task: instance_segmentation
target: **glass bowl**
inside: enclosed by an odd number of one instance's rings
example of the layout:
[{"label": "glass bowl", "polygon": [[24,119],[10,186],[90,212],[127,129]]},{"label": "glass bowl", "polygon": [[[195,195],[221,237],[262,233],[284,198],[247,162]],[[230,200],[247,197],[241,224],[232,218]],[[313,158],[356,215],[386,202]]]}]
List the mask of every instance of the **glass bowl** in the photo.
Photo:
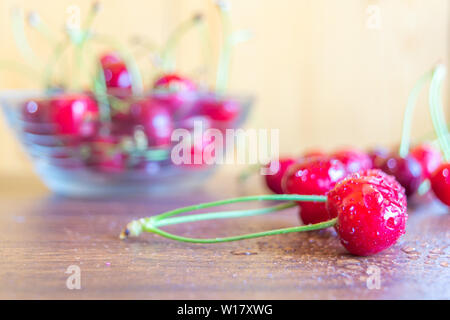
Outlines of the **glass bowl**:
[{"label": "glass bowl", "polygon": [[[138,97],[114,98],[115,103],[121,105],[126,111],[101,107],[98,102],[98,117],[93,117],[88,103],[78,101],[66,102],[78,96],[89,97],[97,103],[99,99],[88,93],[59,93],[47,94],[35,91],[15,90],[0,92],[0,102],[8,123],[32,160],[35,170],[45,184],[55,193],[73,197],[105,197],[127,195],[148,194],[192,188],[201,185],[213,172],[217,165],[199,164],[175,164],[170,153],[177,142],[153,139],[147,131],[145,122],[138,122],[145,118],[141,113],[134,121],[127,118],[134,103],[145,100],[158,101],[158,105],[169,110],[169,118],[165,117],[152,116],[148,125],[155,129],[170,118],[170,130],[182,128],[192,133],[194,123],[201,123],[206,128],[216,128],[222,131],[239,127],[247,117],[252,101],[251,97],[219,97],[212,93],[200,92],[184,97],[177,96],[175,101],[171,96],[159,93],[148,93]],[[215,101],[233,101],[235,109],[233,119],[226,119],[228,114],[216,109]],[[146,114],[155,113],[152,105]],[[193,145],[190,150],[194,153],[199,152]],[[207,110],[207,115],[201,110]]]}]

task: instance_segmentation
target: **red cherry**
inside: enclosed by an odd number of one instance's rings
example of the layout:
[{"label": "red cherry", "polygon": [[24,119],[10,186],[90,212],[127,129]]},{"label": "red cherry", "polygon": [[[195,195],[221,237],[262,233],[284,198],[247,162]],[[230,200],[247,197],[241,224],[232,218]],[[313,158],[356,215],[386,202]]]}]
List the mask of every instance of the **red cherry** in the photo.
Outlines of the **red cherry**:
[{"label": "red cherry", "polygon": [[342,162],[346,168],[347,173],[352,173],[357,172],[361,170],[372,169],[372,162],[369,156],[364,152],[358,150],[352,149],[343,149],[335,152],[330,156]]},{"label": "red cherry", "polygon": [[33,99],[25,102],[22,108],[22,119],[25,121],[41,123],[50,121],[49,112],[49,105],[48,100],[42,99]]},{"label": "red cherry", "polygon": [[[330,158],[324,157],[322,158],[313,158],[291,166],[284,176],[282,183],[283,191],[290,194],[315,195],[326,195],[336,183],[343,178],[346,174],[345,166],[338,160]],[[300,212],[300,217],[304,224],[313,224],[328,220],[328,212],[324,203],[306,202],[299,202]]]},{"label": "red cherry", "polygon": [[89,148],[89,156],[87,160],[87,166],[97,171],[107,173],[118,173],[124,171],[126,167],[126,161],[128,157],[120,148],[120,142],[117,137],[109,136],[99,136],[91,139],[87,145]]},{"label": "red cherry", "polygon": [[108,89],[120,89],[124,91],[124,92],[131,91],[131,79],[128,71],[126,66],[124,62],[119,62],[115,63],[110,63],[103,65],[103,69],[106,85]]},{"label": "red cherry", "polygon": [[327,202],[330,217],[337,217],[335,228],[344,247],[352,254],[364,256],[375,254],[393,245],[405,231],[407,215],[406,197],[402,187],[391,177],[377,170],[370,170],[365,172],[355,173],[342,180],[328,193]]},{"label": "red cherry", "polygon": [[372,162],[372,168],[380,169],[383,163],[384,163],[390,152],[387,148],[381,147],[377,147],[368,151],[368,154]]},{"label": "red cherry", "polygon": [[[275,162],[277,160],[272,160],[267,166],[272,174],[266,175],[264,177],[267,187],[273,192],[277,194],[283,194],[282,185],[282,179],[284,175],[290,166],[297,162],[295,159],[290,157],[285,157],[287,158],[282,158]],[[278,169],[278,171],[274,170]]]},{"label": "red cherry", "polygon": [[171,137],[174,127],[171,115],[165,106],[162,105],[153,99],[147,99],[135,102],[130,107],[131,116],[135,119],[135,124],[142,125],[149,141],[148,140],[150,146],[155,147],[165,146],[171,144]]},{"label": "red cherry", "polygon": [[430,180],[432,189],[437,198],[442,202],[448,206],[450,206],[450,163],[443,163],[432,173]]},{"label": "red cherry", "polygon": [[419,162],[413,157],[409,155],[403,158],[396,154],[391,154],[384,162],[381,166],[381,169],[386,173],[395,177],[398,182],[405,188],[405,192],[408,197],[413,195],[418,189],[424,178],[423,177],[422,168]]},{"label": "red cherry", "polygon": [[210,117],[213,121],[228,122],[235,120],[238,116],[241,109],[240,105],[237,101],[230,99],[215,97],[210,97],[201,100],[199,104],[199,114]]},{"label": "red cherry", "polygon": [[422,168],[424,178],[430,178],[432,174],[439,166],[442,162],[442,156],[439,150],[431,145],[424,143],[413,148],[410,152],[411,156],[415,158],[420,164]]},{"label": "red cherry", "polygon": [[49,114],[50,122],[56,125],[55,128],[57,134],[68,135],[75,135],[81,137],[88,137],[93,135],[97,128],[97,122],[99,115],[99,111],[97,103],[90,95],[84,94],[61,94],[51,98],[49,102]]},{"label": "red cherry", "polygon": [[188,94],[196,90],[196,86],[190,79],[182,77],[176,74],[167,74],[157,79],[157,80],[154,84],[154,88],[157,92],[154,97],[159,101],[163,103],[168,107],[171,112],[179,111],[178,109],[182,106],[188,104],[190,101]]},{"label": "red cherry", "polygon": [[118,53],[114,52],[110,52],[103,54],[100,58],[100,62],[102,66],[106,66],[105,65],[114,63],[123,62]]}]

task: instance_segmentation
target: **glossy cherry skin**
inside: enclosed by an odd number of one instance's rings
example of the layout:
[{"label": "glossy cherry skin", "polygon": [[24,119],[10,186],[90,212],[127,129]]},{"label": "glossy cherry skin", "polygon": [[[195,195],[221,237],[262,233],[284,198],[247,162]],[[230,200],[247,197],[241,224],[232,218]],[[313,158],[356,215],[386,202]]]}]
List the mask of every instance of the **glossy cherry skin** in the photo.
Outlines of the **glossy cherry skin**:
[{"label": "glossy cherry skin", "polygon": [[[289,168],[283,178],[282,184],[284,192],[290,194],[313,195],[326,195],[334,186],[334,185],[346,175],[346,170],[344,165],[338,160],[326,157],[320,158],[312,158],[293,165]],[[305,202],[299,202],[300,212],[300,217],[304,224],[312,224],[322,222],[328,220],[328,214],[325,203]]]},{"label": "glossy cherry skin", "polygon": [[335,152],[331,154],[331,158],[332,157],[342,162],[346,168],[348,174],[356,172],[363,170],[372,169],[372,162],[368,154],[364,152],[354,149],[343,149]]},{"label": "glossy cherry skin", "polygon": [[342,244],[349,252],[355,255],[364,256],[375,254],[393,245],[405,232],[407,217],[407,211],[406,196],[402,187],[395,179],[378,170],[371,170],[352,174],[336,184],[334,188],[327,195],[327,207],[331,218],[337,217],[335,228]]},{"label": "glossy cherry skin", "polygon": [[232,99],[223,98],[217,97],[207,97],[209,98],[202,99],[199,104],[199,114],[207,116],[213,120],[213,121],[228,122],[235,120],[238,116],[240,112],[241,108],[240,104],[236,101]]},{"label": "glossy cherry skin", "polygon": [[189,79],[176,74],[166,74],[157,79],[154,84],[154,89],[159,93],[155,95],[155,98],[166,105],[172,113],[179,112],[180,107],[189,103],[189,94],[196,90],[196,85]]},{"label": "glossy cherry skin", "polygon": [[148,140],[149,146],[156,147],[166,146],[171,144],[171,137],[174,126],[171,114],[166,107],[155,100],[150,98],[148,98],[134,103],[130,106],[130,110],[132,117],[137,125],[142,125],[147,136]]},{"label": "glossy cherry skin", "polygon": [[271,174],[264,175],[265,182],[268,188],[273,192],[277,194],[283,194],[282,183],[282,179],[284,175],[290,166],[297,162],[295,158],[289,157],[284,157],[277,160],[273,160],[266,166],[269,170]]},{"label": "glossy cherry skin", "polygon": [[439,167],[443,160],[440,151],[436,148],[430,144],[425,143],[415,147],[410,151],[410,155],[416,159],[420,164],[422,168],[424,178],[429,179],[434,171]]},{"label": "glossy cherry skin", "polygon": [[81,137],[88,137],[94,135],[96,131],[98,123],[99,111],[97,103],[90,95],[84,94],[61,94],[51,98],[49,102],[49,118],[51,123],[55,125],[56,134],[69,135],[75,135]]},{"label": "glossy cherry skin", "polygon": [[107,88],[110,90],[112,89],[117,91],[121,90],[125,91],[131,91],[131,80],[130,75],[124,62],[118,62],[116,63],[109,63],[104,65],[103,68],[104,75]]},{"label": "glossy cherry skin", "polygon": [[440,201],[450,207],[450,163],[442,163],[433,173],[430,178],[431,186],[433,191],[436,196]]},{"label": "glossy cherry skin", "polygon": [[421,166],[419,162],[413,157],[409,155],[403,158],[396,154],[391,154],[384,162],[381,167],[381,170],[390,175],[394,176],[397,181],[404,187],[406,195],[409,197],[413,195],[418,189],[420,185],[424,179]]},{"label": "glossy cherry skin", "polygon": [[32,99],[25,102],[22,109],[22,118],[24,121],[40,123],[47,122],[51,121],[50,120],[49,105],[49,101],[45,99]]}]

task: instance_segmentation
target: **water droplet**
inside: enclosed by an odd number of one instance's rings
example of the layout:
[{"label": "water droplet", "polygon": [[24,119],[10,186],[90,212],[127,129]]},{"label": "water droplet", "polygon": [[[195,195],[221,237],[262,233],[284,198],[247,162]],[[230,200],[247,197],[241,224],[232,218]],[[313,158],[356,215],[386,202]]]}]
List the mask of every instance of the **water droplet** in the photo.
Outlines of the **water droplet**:
[{"label": "water droplet", "polygon": [[401,249],[401,250],[406,253],[409,254],[416,254],[418,253],[416,249],[413,247],[408,246]]},{"label": "water droplet", "polygon": [[231,251],[231,254],[236,255],[255,255],[259,253],[255,252],[245,251],[240,251],[236,250],[235,251]]}]

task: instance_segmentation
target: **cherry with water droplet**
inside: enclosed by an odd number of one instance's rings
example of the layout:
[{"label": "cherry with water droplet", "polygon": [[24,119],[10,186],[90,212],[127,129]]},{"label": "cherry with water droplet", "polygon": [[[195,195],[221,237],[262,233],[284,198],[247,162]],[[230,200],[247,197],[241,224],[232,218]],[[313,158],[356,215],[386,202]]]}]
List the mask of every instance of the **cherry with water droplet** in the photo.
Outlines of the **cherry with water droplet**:
[{"label": "cherry with water droplet", "polygon": [[435,170],[439,167],[443,160],[442,157],[441,152],[436,148],[430,144],[424,143],[415,147],[410,151],[410,155],[416,159],[421,165],[424,178],[429,179]]},{"label": "cherry with water droplet", "polygon": [[372,169],[372,162],[368,154],[362,151],[354,149],[347,148],[343,149],[334,152],[330,156],[342,162],[346,168],[347,173],[353,173],[362,170]]},{"label": "cherry with water droplet", "polygon": [[[312,158],[291,166],[284,176],[282,183],[283,191],[289,194],[312,195],[326,195],[334,186],[334,185],[346,175],[346,168],[338,159],[326,157],[320,158]],[[328,220],[328,212],[324,203],[306,202],[298,202],[300,209],[300,217],[304,224],[313,224]]]},{"label": "cherry with water droplet", "polygon": [[338,217],[335,227],[342,244],[352,254],[363,256],[375,254],[393,245],[405,232],[407,217],[407,209],[406,196],[402,187],[395,179],[378,170],[370,170],[352,174],[336,184],[334,188],[328,193],[327,206],[330,218]]},{"label": "cherry with water droplet", "polygon": [[264,175],[265,182],[268,188],[273,192],[277,194],[283,194],[282,185],[282,179],[287,170],[295,163],[296,163],[296,159],[289,157],[284,157],[277,160],[273,160],[266,166],[269,170],[271,174]]},{"label": "cherry with water droplet", "polygon": [[433,191],[436,196],[440,201],[450,207],[450,163],[442,163],[432,174],[430,178],[431,186]]},{"label": "cherry with water droplet", "polygon": [[135,124],[143,127],[148,139],[149,146],[154,147],[160,147],[170,145],[171,141],[171,137],[174,126],[170,112],[168,111],[166,107],[150,97],[142,100],[134,102],[130,105],[130,112]]}]

